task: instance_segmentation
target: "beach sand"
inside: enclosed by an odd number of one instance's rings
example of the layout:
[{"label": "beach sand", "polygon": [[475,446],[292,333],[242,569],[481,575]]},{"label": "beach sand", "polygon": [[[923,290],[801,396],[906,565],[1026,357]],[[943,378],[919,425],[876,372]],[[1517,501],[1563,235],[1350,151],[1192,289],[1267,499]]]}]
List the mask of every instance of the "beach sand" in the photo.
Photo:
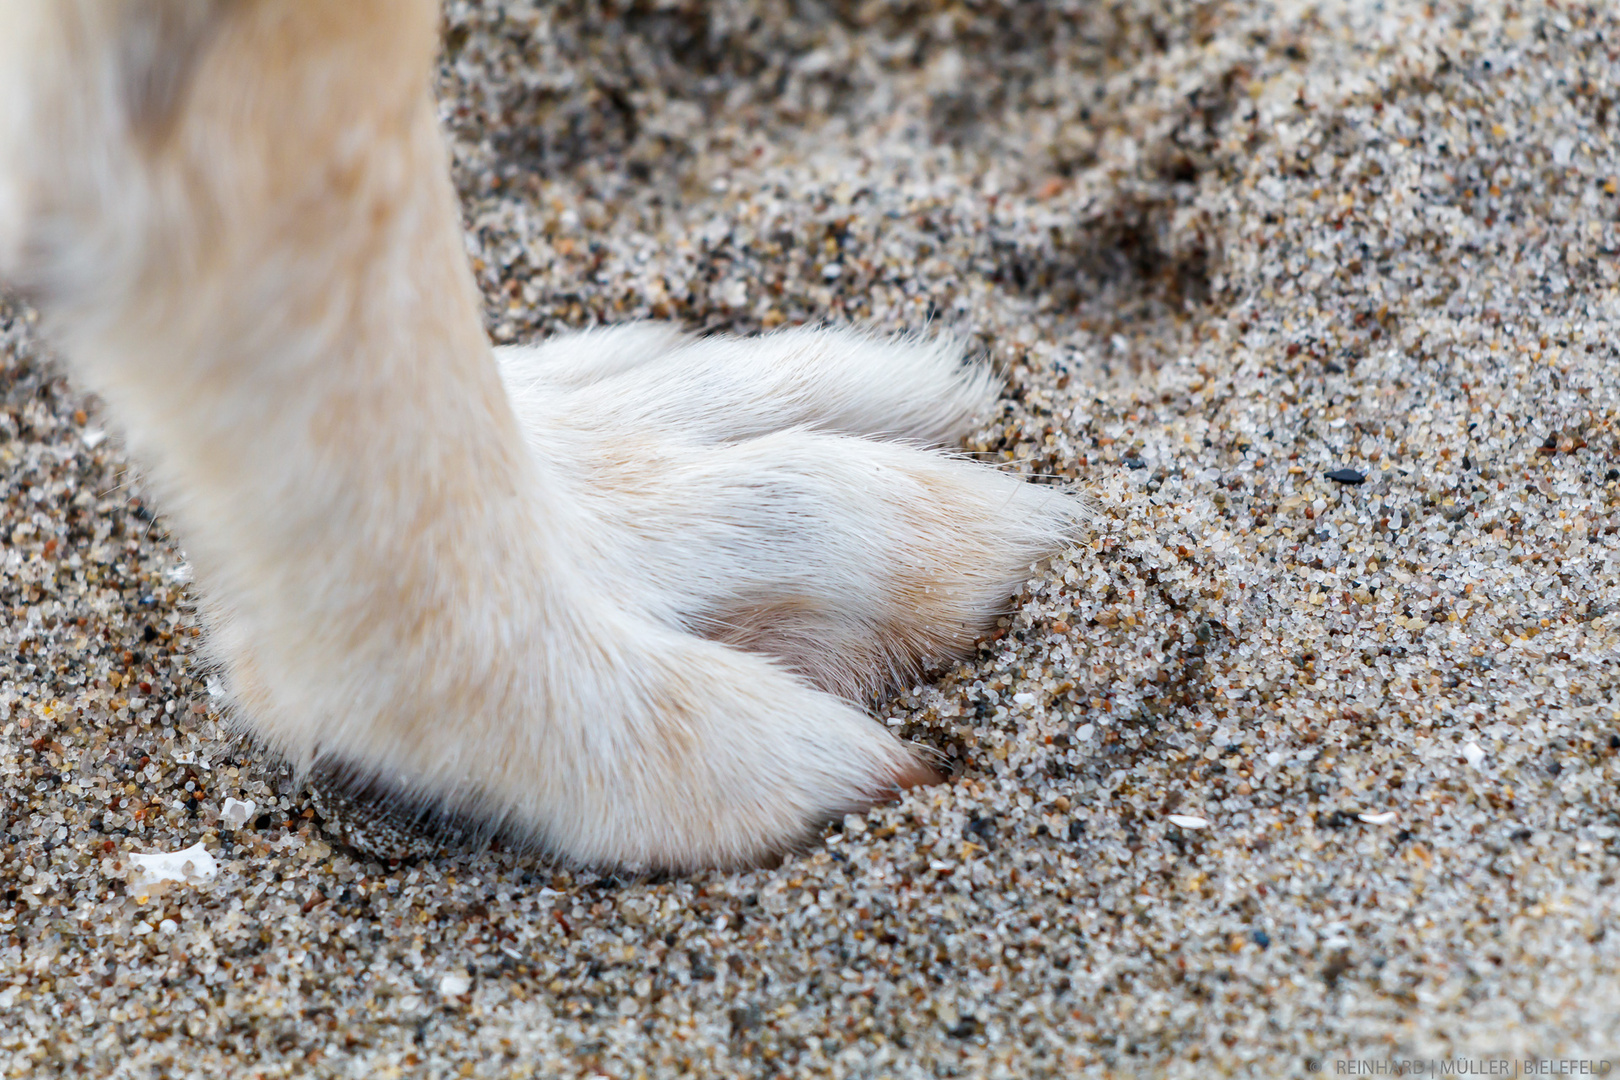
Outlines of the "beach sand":
[{"label": "beach sand", "polygon": [[[597,878],[490,851],[386,866],[332,846],[304,796],[222,729],[195,648],[185,565],[99,409],[64,380],[26,307],[0,305],[0,534],[5,541],[0,603],[0,1075],[11,1077],[1288,1077],[1372,1067],[1620,1060],[1620,140],[1620,13],[1605,4],[1303,3],[675,0],[640,4],[451,4],[439,87],[491,332],[500,343],[644,316],[742,333],[817,320],[961,334],[1006,373],[1007,396],[967,449],[988,461],[1091,495],[1101,516],[1087,541],[1038,571],[979,655],[874,708],[895,729],[951,757],[958,777],[841,824],[776,869],[648,882]],[[161,888],[138,883],[133,855],[200,845],[217,865]]]}]

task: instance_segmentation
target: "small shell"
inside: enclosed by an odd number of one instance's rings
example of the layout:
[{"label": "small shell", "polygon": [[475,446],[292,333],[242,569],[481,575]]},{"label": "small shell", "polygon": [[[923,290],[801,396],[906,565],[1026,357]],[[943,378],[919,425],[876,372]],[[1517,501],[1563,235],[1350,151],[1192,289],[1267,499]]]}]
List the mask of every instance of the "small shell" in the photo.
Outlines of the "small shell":
[{"label": "small shell", "polygon": [[134,853],[129,856],[135,871],[130,881],[131,888],[147,887],[169,882],[200,884],[212,879],[218,872],[218,863],[202,844],[197,844],[177,852]]}]

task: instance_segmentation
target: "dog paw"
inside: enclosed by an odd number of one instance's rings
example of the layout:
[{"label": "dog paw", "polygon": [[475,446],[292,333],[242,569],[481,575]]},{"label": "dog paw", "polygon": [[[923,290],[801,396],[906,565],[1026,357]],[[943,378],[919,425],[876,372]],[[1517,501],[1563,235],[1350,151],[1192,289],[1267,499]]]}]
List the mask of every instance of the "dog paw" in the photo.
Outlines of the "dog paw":
[{"label": "dog paw", "polygon": [[689,339],[660,326],[638,325],[500,353],[502,374],[546,491],[547,578],[532,593],[505,571],[487,587],[512,589],[511,610],[460,647],[438,646],[379,677],[375,660],[364,668],[370,683],[412,691],[379,706],[371,723],[330,722],[303,739],[337,837],[378,854],[410,854],[483,836],[595,867],[650,871],[756,865],[806,842],[824,822],[938,778],[922,754],[897,739],[853,704],[973,648],[1039,563],[1078,533],[1086,514],[1078,499],[928,446],[953,441],[993,399],[994,380],[948,343],[879,341],[846,331],[800,331],[750,339]]},{"label": "dog paw", "polygon": [[[1060,492],[921,445],[960,434],[991,401],[995,384],[983,368],[962,363],[959,348],[947,342],[881,341],[848,331],[796,331],[752,339],[677,340],[642,325],[552,343],[549,362],[528,362],[517,408],[539,460],[569,463],[588,522],[580,529],[603,574],[637,576],[645,608],[668,624],[778,659],[820,688],[856,701],[913,679],[924,667],[965,654],[992,625],[1036,564],[1075,535],[1086,514],[1084,504]],[[593,381],[561,390],[559,355],[591,356],[607,373]],[[634,340],[671,350],[628,369],[620,346]],[[515,358],[507,354],[504,369],[512,380]]]}]

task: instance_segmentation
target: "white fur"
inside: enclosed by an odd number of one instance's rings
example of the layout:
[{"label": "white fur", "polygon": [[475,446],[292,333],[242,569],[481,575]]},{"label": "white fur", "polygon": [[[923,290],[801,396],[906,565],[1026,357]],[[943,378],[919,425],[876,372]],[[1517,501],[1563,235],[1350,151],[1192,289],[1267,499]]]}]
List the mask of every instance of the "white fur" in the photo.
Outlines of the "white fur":
[{"label": "white fur", "polygon": [[844,330],[796,330],[756,339],[690,339],[667,327],[634,325],[492,354],[480,326],[443,151],[424,89],[437,13],[427,0],[352,0],[333,6],[289,0],[4,0],[0,31],[0,271],[35,294],[78,378],[102,395],[158,489],[196,570],[214,656],[225,666],[241,723],[303,767],[331,759],[434,803],[486,818],[521,839],[580,862],[642,868],[751,864],[802,840],[817,823],[928,778],[926,765],[849,702],[969,647],[1035,563],[1074,531],[1076,503],[944,452],[993,399],[993,380],[948,341],[886,341]]}]

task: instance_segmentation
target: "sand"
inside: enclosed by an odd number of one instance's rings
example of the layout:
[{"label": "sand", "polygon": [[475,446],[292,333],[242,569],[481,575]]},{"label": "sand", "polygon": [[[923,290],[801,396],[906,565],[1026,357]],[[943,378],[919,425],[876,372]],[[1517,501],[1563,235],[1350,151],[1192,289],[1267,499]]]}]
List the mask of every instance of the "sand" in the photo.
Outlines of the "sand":
[{"label": "sand", "polygon": [[[963,333],[1007,374],[1008,396],[968,449],[1007,468],[1090,493],[1101,517],[1089,540],[1032,575],[1000,634],[968,662],[873,708],[896,729],[953,757],[958,778],[842,824],[776,869],[650,882],[600,879],[490,851],[386,865],[333,846],[305,796],[221,728],[195,648],[185,565],[99,408],[63,380],[25,307],[1,306],[0,584],[0,1074],[11,1077],[871,1077],[1292,1076],[1383,1068],[1620,1067],[1620,362],[1620,16],[1607,4],[1296,3],[677,0],[643,4],[452,4],[440,85],[491,333],[502,342],[639,316],[742,332],[817,320]],[[203,851],[155,885],[136,853]]]}]

